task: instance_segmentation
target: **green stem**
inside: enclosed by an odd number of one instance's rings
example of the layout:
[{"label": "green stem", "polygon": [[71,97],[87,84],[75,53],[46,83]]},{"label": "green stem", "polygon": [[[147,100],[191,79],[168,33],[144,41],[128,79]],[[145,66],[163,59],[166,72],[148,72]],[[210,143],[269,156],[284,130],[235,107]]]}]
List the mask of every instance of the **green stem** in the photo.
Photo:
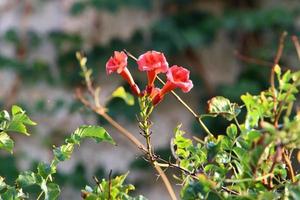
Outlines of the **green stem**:
[{"label": "green stem", "polygon": [[212,134],[204,123],[203,121],[202,121],[200,116],[198,116],[196,117],[199,123],[205,131],[210,137],[214,137],[214,135]]},{"label": "green stem", "polygon": [[[197,120],[202,127],[205,131],[206,133],[212,137],[214,137],[213,135],[206,126],[201,119],[200,115],[195,112],[183,99],[182,101],[182,98],[173,91],[171,91],[171,92],[175,97],[189,112],[193,114],[193,115]],[[124,48],[125,53],[134,60],[137,61],[137,58],[134,56],[129,52],[125,49]],[[157,78],[164,86],[165,84],[165,83],[158,75]]]},{"label": "green stem", "polygon": [[237,116],[234,116],[234,120],[240,131],[241,131],[241,128],[239,123],[236,117]]}]

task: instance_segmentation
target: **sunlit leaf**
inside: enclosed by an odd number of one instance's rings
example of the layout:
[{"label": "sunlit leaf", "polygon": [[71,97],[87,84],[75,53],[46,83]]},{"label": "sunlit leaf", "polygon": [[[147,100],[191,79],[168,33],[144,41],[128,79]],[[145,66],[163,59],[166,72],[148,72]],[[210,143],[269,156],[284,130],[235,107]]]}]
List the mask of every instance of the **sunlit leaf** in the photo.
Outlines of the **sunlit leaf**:
[{"label": "sunlit leaf", "polygon": [[123,99],[126,103],[127,104],[131,106],[134,105],[134,99],[133,95],[130,95],[132,94],[126,92],[124,88],[125,87],[119,87],[112,93],[112,97],[117,98],[117,97]]},{"label": "sunlit leaf", "polygon": [[220,115],[230,121],[240,113],[240,108],[237,104],[233,103],[232,103],[227,99],[221,96],[218,96],[214,97],[207,102],[208,104],[208,110],[209,114],[216,115]]},{"label": "sunlit leaf", "polygon": [[8,133],[2,132],[0,134],[0,149],[3,149],[11,153],[12,153],[14,145],[14,141],[6,134]]}]

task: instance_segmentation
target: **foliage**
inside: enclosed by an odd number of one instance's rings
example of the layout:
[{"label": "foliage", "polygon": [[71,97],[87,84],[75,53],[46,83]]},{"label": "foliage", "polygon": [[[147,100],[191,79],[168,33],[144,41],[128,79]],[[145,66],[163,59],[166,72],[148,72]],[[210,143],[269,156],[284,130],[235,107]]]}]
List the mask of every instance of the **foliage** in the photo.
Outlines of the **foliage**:
[{"label": "foliage", "polygon": [[90,200],[99,200],[110,199],[131,200],[146,200],[143,196],[133,197],[129,197],[128,193],[136,188],[132,185],[123,185],[123,183],[128,173],[127,174],[121,175],[107,181],[104,179],[100,182],[97,181],[97,185],[95,188],[89,187],[91,186],[86,186],[84,190],[82,190],[82,195],[83,199]]},{"label": "foliage", "polygon": [[[55,181],[55,175],[57,172],[57,165],[61,162],[70,159],[74,149],[75,145],[80,145],[82,139],[89,138],[93,139],[97,142],[107,142],[113,144],[115,144],[114,140],[110,136],[103,127],[97,126],[88,126],[81,126],[73,132],[70,136],[66,138],[65,143],[59,147],[54,147],[53,152],[54,157],[50,164],[44,163],[43,162],[39,163],[35,171],[24,171],[20,173],[14,182],[14,185],[7,184],[5,180],[5,174],[0,177],[0,199],[4,200],[9,199],[15,200],[22,199],[32,199],[34,198],[39,199],[43,196],[45,200],[51,200],[58,199],[60,192],[60,187]],[[1,128],[1,144],[0,148],[12,153],[14,142],[9,136],[8,133],[13,132],[18,132],[29,136],[29,134],[25,125],[37,125],[26,114],[24,110],[17,106],[13,106],[11,115],[6,111],[1,111],[1,116],[0,120]],[[128,194],[129,191],[134,189],[133,185],[124,186],[122,185],[127,175],[123,175],[112,180],[112,185],[110,186],[111,194],[116,199],[143,199],[143,197],[131,198]],[[39,196],[35,197],[30,193],[28,192],[31,187],[35,185],[39,187],[41,192],[40,192]],[[103,199],[100,195],[107,195],[107,191],[105,192],[98,191],[96,194],[100,196],[92,199]],[[108,184],[103,180],[102,182],[103,186]]]},{"label": "foliage", "polygon": [[1,111],[0,114],[0,148],[12,153],[13,151],[14,146],[14,142],[8,134],[10,133],[8,132],[17,132],[22,134],[29,135],[26,125],[36,125],[36,123],[34,122],[27,116],[25,111],[21,108],[15,105],[12,108],[11,115],[5,110]]},{"label": "foliage", "polygon": [[[237,123],[228,125],[225,133],[216,137],[208,136],[201,142],[196,142],[184,136],[184,132],[179,127],[175,129],[175,137],[173,140],[174,148],[176,149],[175,154],[180,166],[184,169],[181,179],[184,185],[180,195],[184,199],[294,199],[299,199],[299,175],[295,173],[290,160],[292,151],[299,148],[299,113],[293,116],[292,113],[292,107],[298,93],[299,81],[299,72],[292,72],[288,70],[283,73],[280,67],[277,65],[273,68],[277,78],[276,86],[271,87],[257,95],[246,94],[241,96],[243,102],[247,113],[242,123],[235,121]],[[221,115],[230,121],[236,116],[232,111],[232,103],[227,99],[223,97],[215,97],[208,102],[208,105],[210,114]],[[231,112],[233,117],[227,117]]]}]

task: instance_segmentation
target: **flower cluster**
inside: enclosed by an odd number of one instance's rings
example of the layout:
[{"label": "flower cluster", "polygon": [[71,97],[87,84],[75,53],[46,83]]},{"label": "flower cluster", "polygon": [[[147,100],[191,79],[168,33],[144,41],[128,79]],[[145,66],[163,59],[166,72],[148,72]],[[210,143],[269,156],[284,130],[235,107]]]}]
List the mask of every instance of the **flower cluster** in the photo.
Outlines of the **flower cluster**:
[{"label": "flower cluster", "polygon": [[[106,66],[107,75],[115,72],[121,75],[129,84],[133,93],[139,96],[148,96],[152,101],[153,105],[158,104],[164,97],[168,93],[176,88],[180,88],[185,93],[190,91],[193,86],[193,84],[189,77],[190,71],[180,66],[174,65],[170,67],[163,53],[155,51],[149,51],[139,56],[137,60],[138,70],[147,72],[148,83],[144,91],[141,92],[139,88],[135,82],[130,72],[127,67],[127,60],[128,58],[126,53],[122,51],[121,52],[115,51],[113,56],[107,61]],[[161,89],[156,87],[155,87],[154,83],[157,75],[161,73],[165,73],[167,78],[166,84]]]}]

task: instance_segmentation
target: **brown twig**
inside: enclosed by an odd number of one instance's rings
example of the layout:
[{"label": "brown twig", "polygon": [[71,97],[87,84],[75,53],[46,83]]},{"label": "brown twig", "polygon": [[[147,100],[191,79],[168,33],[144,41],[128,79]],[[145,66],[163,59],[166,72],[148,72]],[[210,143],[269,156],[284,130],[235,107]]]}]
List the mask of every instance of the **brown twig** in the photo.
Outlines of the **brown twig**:
[{"label": "brown twig", "polygon": [[270,83],[272,92],[273,100],[273,105],[274,121],[274,125],[277,129],[278,125],[278,122],[276,114],[277,112],[277,98],[275,84],[275,68],[278,64],[283,52],[284,44],[285,39],[287,35],[287,32],[283,32],[280,37],[277,51],[276,56],[275,55],[273,66],[271,72],[270,79]]},{"label": "brown twig", "polygon": [[280,59],[281,59],[281,58],[283,51],[284,47],[284,43],[285,39],[288,34],[285,30],[281,35],[281,36],[279,40],[279,44],[278,49],[276,55],[274,59],[274,65],[278,64]]},{"label": "brown twig", "polygon": [[146,147],[132,134],[126,129],[118,123],[105,112],[105,110],[100,108],[93,105],[84,97],[82,92],[80,88],[78,88],[75,90],[75,94],[78,99],[84,104],[84,106],[90,109],[96,113],[101,116],[106,120],[124,136],[131,141],[132,144],[145,152],[147,151]]},{"label": "brown twig", "polygon": [[[282,105],[279,106],[279,110],[277,113],[277,106],[276,104],[277,100],[275,92],[275,79],[274,81],[275,73],[275,68],[278,64],[283,52],[284,44],[285,39],[287,35],[287,32],[283,32],[280,38],[279,43],[278,49],[276,55],[274,59],[274,64],[272,68],[271,75],[271,85],[273,93],[274,109],[273,109],[275,117],[274,118],[274,125],[277,129],[278,127],[278,122],[281,114],[282,106]],[[292,166],[291,162],[284,148],[283,147],[282,152],[283,159],[287,166],[289,176],[293,184],[295,181],[295,179],[294,170]],[[294,38],[294,43],[297,50],[297,45],[299,45],[299,43]]]},{"label": "brown twig", "polygon": [[[131,141],[132,144],[137,147],[145,153],[148,154],[147,148],[131,133],[112,118],[106,113],[104,108],[93,105],[83,96],[82,92],[78,87],[75,92],[76,97],[88,108],[89,108],[96,113],[101,116],[110,123],[113,127],[117,129],[120,134],[121,134]],[[172,200],[176,200],[177,198],[170,182],[165,174],[161,168],[153,162],[153,166],[158,173],[159,175],[162,179],[169,193]]]},{"label": "brown twig", "polygon": [[296,49],[299,61],[300,59],[300,44],[297,36],[293,35],[295,36],[292,36],[292,40]]},{"label": "brown twig", "polygon": [[296,182],[294,170],[290,160],[288,156],[287,155],[286,151],[283,149],[282,156],[283,154],[283,158],[286,164],[287,165],[289,178],[291,179],[292,183],[295,183]]},{"label": "brown twig", "polygon": [[[86,66],[87,59],[81,53],[77,52],[76,56],[80,64],[80,66],[83,72],[88,91],[93,98],[94,102],[96,103],[92,104],[83,96],[82,91],[78,88],[76,89],[75,94],[78,99],[87,107],[94,111],[94,112],[98,114],[108,121],[112,126],[118,130],[120,134],[121,134],[131,141],[134,145],[144,152],[145,154],[150,155],[150,154],[147,149],[136,137],[107,114],[106,111],[105,107],[101,106],[99,99],[96,95],[99,95],[98,89],[95,90],[92,84],[91,77],[91,73]],[[153,162],[151,162],[154,167],[162,179],[172,200],[177,200],[177,198],[169,180],[162,169]]]},{"label": "brown twig", "polygon": [[98,187],[101,192],[103,192],[101,185],[101,184],[96,176],[93,176],[93,178]]},{"label": "brown twig", "polygon": [[248,63],[250,63],[262,66],[268,67],[272,67],[273,65],[273,63],[271,62],[266,61],[255,58],[250,57],[245,55],[242,55],[240,52],[236,51],[235,50],[234,54],[237,58]]},{"label": "brown twig", "polygon": [[[266,67],[271,67],[269,68],[273,67],[274,63],[272,62],[270,62],[262,60],[255,58],[254,58],[244,55],[237,51],[234,52],[234,53],[237,58],[245,62],[254,64]],[[292,67],[285,66],[281,66],[281,69],[284,70],[290,69]]]}]

